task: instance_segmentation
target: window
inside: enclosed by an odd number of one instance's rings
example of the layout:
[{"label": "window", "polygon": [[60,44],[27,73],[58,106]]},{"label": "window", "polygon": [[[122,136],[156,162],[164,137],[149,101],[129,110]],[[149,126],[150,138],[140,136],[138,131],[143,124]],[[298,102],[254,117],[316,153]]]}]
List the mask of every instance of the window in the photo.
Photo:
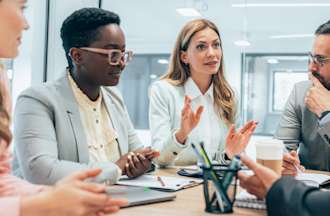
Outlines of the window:
[{"label": "window", "polygon": [[253,119],[259,121],[256,133],[264,135],[273,135],[277,127],[281,113],[295,83],[308,79],[307,71],[308,59],[306,54],[247,54],[243,56],[242,85],[242,107],[243,121],[245,122]]}]

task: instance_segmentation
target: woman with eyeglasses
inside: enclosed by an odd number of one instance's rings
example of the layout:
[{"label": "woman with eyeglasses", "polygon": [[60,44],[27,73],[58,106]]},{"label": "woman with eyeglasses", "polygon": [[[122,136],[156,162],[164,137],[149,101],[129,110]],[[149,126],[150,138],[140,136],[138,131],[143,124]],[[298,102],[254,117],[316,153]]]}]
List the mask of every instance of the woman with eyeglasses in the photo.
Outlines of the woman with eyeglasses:
[{"label": "woman with eyeglasses", "polygon": [[[75,173],[59,182],[55,186],[51,187],[39,185],[34,185],[10,175],[10,161],[11,159],[9,147],[12,137],[9,127],[10,121],[11,104],[7,78],[5,68],[0,63],[0,215],[13,216],[42,216],[46,215],[51,216],[70,215],[74,216],[101,215],[112,213],[118,211],[119,207],[128,203],[124,200],[114,200],[105,194],[105,186],[100,184],[88,183],[83,180],[95,177],[100,173],[101,169],[95,169],[82,171]],[[23,30],[29,27],[24,17],[22,12],[26,2],[25,0],[0,0],[0,58],[13,58],[17,56],[18,48]]]},{"label": "woman with eyeglasses", "polygon": [[15,152],[14,169],[15,173],[34,183],[53,184],[74,171],[90,168],[102,168],[102,173],[92,180],[109,184],[115,183],[123,173],[129,177],[135,177],[143,174],[152,168],[151,160],[159,154],[149,148],[144,148],[135,131],[128,114],[121,95],[115,87],[118,83],[122,72],[126,64],[132,57],[132,52],[126,50],[125,36],[120,26],[120,20],[117,14],[98,8],[84,8],[76,11],[66,18],[61,27],[61,36],[68,63],[66,73],[57,80],[39,86],[30,88],[23,92],[18,98],[15,111]]},{"label": "woman with eyeglasses", "polygon": [[158,164],[164,166],[173,164],[182,165],[196,164],[197,160],[196,156],[191,146],[191,143],[198,144],[203,141],[207,153],[214,159],[220,162],[225,163],[235,155],[244,150],[257,124],[254,120],[249,122],[237,132],[235,131],[236,109],[235,94],[225,77],[222,45],[219,30],[211,21],[203,19],[198,19],[189,22],[185,25],[178,35],[172,55],[167,73],[152,85],[150,95],[150,103],[149,118],[152,137],[152,145],[161,151],[161,155],[157,160]]}]

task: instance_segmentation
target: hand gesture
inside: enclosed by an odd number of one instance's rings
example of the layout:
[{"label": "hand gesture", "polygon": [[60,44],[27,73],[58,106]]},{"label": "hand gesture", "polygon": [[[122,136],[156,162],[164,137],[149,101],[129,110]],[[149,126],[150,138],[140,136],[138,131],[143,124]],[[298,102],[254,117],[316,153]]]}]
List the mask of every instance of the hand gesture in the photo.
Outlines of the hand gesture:
[{"label": "hand gesture", "polygon": [[310,73],[309,76],[310,80],[313,82],[313,86],[307,91],[305,98],[305,102],[306,106],[310,111],[314,113],[319,117],[321,116],[322,112],[329,110],[330,110],[330,91],[327,90],[315,76]]},{"label": "hand gesture", "polygon": [[250,121],[242,127],[236,134],[235,130],[235,126],[231,124],[226,140],[226,144],[225,149],[227,156],[231,159],[234,155],[239,154],[244,151],[250,139],[250,138],[254,131],[258,123],[255,121]]},{"label": "hand gesture", "polygon": [[298,155],[296,151],[292,151],[289,153],[284,153],[283,158],[282,171],[282,175],[288,175],[295,176],[298,174],[299,170],[301,171],[305,171],[305,169],[304,167],[300,165],[300,161]]},{"label": "hand gesture", "polygon": [[79,216],[85,216],[90,215],[97,216],[117,212],[121,206],[128,204],[126,200],[113,199],[105,193],[105,185],[85,182],[84,180],[97,176],[102,171],[99,169],[93,169],[95,170],[90,170],[78,172],[60,181],[53,187],[49,188],[49,189],[34,196],[27,196],[22,198],[21,207],[22,216],[36,216],[40,215],[58,216],[62,215]]},{"label": "hand gesture", "polygon": [[274,171],[257,163],[253,161],[245,155],[241,154],[241,161],[250,169],[254,172],[254,175],[250,176],[245,174],[241,171],[238,173],[238,177],[240,181],[240,186],[244,188],[250,193],[255,195],[258,199],[262,199],[265,198],[268,191],[276,180],[280,178]]},{"label": "hand gesture", "polygon": [[197,112],[193,112],[191,106],[191,99],[187,96],[185,96],[184,102],[184,106],[181,113],[181,124],[180,128],[176,134],[176,139],[177,137],[178,142],[183,144],[185,141],[190,132],[196,127],[200,120],[201,115],[203,111],[203,106],[199,106],[196,111]]}]

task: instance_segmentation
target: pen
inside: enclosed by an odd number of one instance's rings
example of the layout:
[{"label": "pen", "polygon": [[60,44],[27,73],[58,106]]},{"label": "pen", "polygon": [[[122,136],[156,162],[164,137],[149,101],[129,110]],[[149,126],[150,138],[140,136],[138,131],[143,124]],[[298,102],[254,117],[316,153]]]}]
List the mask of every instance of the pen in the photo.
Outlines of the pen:
[{"label": "pen", "polygon": [[205,162],[203,157],[202,156],[198,151],[196,147],[192,142],[191,144],[193,149],[198,159],[198,161],[200,161],[205,167]]},{"label": "pen", "polygon": [[157,181],[159,181],[162,187],[165,187],[165,183],[164,182],[159,175],[158,177],[157,175]]},{"label": "pen", "polygon": [[[294,162],[292,163],[296,170],[298,174],[304,173],[303,172]],[[286,153],[290,154],[291,153],[287,150],[289,149],[284,148],[284,153]]]}]

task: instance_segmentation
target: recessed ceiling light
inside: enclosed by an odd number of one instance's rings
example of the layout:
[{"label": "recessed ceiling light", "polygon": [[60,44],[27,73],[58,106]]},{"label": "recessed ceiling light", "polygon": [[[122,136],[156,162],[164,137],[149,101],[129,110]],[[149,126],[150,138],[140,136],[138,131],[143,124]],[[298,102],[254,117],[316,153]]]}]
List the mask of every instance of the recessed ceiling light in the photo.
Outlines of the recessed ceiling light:
[{"label": "recessed ceiling light", "polygon": [[167,64],[170,62],[166,59],[158,59],[157,63],[158,62],[160,64]]},{"label": "recessed ceiling light", "polygon": [[272,64],[276,64],[280,62],[275,58],[269,58],[271,59],[267,59],[267,63]]},{"label": "recessed ceiling light", "polygon": [[287,35],[275,35],[268,37],[271,39],[280,39],[295,38],[307,38],[314,37],[314,34],[289,34]]},{"label": "recessed ceiling light", "polygon": [[194,8],[180,8],[176,9],[177,12],[178,13],[182,16],[191,17],[200,17],[201,15],[199,11]]},{"label": "recessed ceiling light", "polygon": [[330,7],[330,3],[248,3],[246,4],[232,4],[232,7],[242,8],[249,7]]},{"label": "recessed ceiling light", "polygon": [[251,43],[249,41],[245,40],[238,40],[234,42],[235,45],[241,47],[247,47],[251,45]]}]

